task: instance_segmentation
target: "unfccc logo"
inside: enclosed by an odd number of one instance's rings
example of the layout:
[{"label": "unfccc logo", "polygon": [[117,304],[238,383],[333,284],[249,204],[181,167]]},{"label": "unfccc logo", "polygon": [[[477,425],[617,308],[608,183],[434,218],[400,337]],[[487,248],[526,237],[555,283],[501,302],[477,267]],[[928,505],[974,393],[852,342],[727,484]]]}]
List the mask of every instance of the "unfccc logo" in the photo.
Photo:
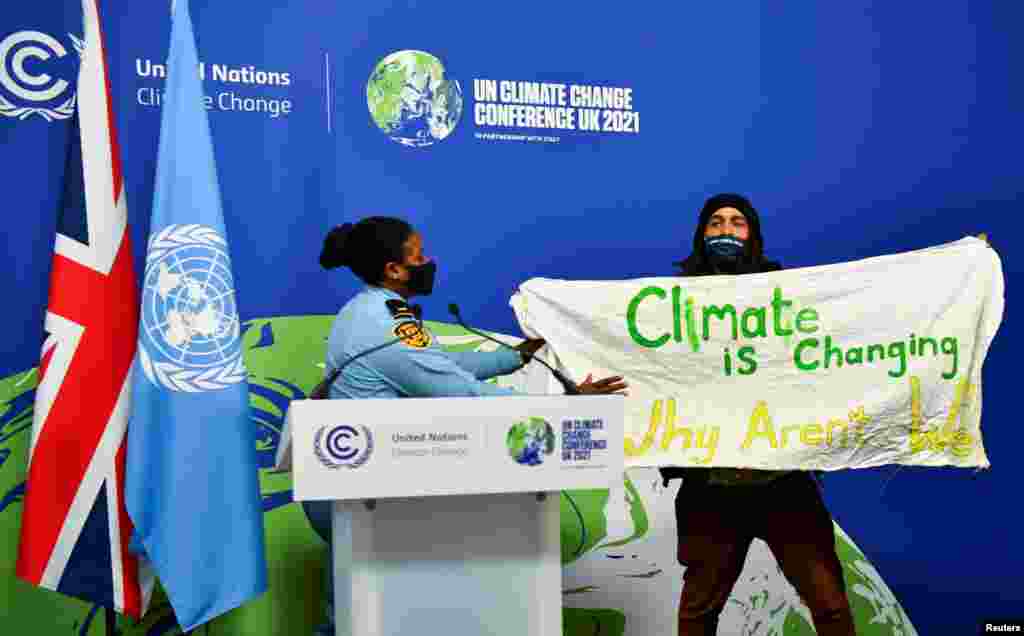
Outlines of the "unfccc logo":
[{"label": "unfccc logo", "polygon": [[314,452],[322,464],[331,469],[345,468],[357,468],[366,463],[372,453],[374,445],[371,431],[365,425],[358,428],[346,425],[341,425],[330,428],[323,426],[317,432],[314,439]]},{"label": "unfccc logo", "polygon": [[[48,121],[68,118],[74,113],[75,95],[68,80],[53,77],[43,70],[45,62],[68,55],[67,49],[55,38],[45,33],[29,30],[12,33],[0,41],[0,104],[0,114],[24,120],[34,114]],[[68,34],[80,56],[85,45],[82,40]]]}]

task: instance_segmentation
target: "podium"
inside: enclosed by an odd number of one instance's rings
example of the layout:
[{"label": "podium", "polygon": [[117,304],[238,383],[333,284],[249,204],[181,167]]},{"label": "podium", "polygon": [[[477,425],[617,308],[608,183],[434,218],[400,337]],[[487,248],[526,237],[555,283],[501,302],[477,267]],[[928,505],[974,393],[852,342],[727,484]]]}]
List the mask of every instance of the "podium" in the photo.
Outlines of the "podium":
[{"label": "podium", "polygon": [[444,634],[448,636],[551,636],[562,633],[561,600],[560,489],[608,488],[623,475],[623,400],[621,396],[514,396],[510,397],[338,400],[299,400],[291,402],[278,451],[278,470],[293,470],[294,500],[331,500],[336,628],[339,636]]}]

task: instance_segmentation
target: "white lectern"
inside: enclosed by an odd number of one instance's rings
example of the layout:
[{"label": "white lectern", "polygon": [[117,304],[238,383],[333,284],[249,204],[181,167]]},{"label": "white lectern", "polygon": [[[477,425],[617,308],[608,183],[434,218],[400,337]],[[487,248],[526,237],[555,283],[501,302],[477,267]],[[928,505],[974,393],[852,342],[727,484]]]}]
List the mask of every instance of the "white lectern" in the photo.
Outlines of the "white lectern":
[{"label": "white lectern", "polygon": [[561,634],[560,489],[606,488],[623,477],[623,399],[619,396],[508,397],[375,400],[299,400],[291,403],[278,453],[278,469],[292,469],[295,500],[333,500],[334,577],[336,624],[339,635],[551,636]]}]

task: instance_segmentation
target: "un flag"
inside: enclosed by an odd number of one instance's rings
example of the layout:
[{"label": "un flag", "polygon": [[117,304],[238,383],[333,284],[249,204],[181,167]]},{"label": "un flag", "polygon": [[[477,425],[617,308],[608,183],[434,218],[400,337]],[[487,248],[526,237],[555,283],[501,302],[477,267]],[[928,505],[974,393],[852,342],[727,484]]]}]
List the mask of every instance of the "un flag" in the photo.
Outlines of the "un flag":
[{"label": "un flag", "polygon": [[203,107],[196,49],[187,0],[175,2],[157,165],[154,202],[141,305],[138,350],[132,377],[133,400],[126,460],[126,502],[135,530],[135,541],[163,584],[181,626],[190,630],[262,593],[266,588],[264,538],[255,446],[248,414],[248,392],[231,264],[207,116]]}]

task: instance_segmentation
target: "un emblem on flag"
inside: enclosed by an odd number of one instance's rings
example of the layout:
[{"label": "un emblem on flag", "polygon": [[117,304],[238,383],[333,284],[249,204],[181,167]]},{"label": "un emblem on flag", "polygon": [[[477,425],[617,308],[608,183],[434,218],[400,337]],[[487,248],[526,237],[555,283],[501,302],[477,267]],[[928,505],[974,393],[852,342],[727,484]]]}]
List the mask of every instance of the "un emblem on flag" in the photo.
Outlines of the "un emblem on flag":
[{"label": "un emblem on flag", "polygon": [[142,334],[140,338],[139,357],[143,371],[153,384],[176,391],[193,392],[216,390],[240,382],[246,378],[232,275],[224,237],[212,228],[196,224],[168,226],[152,237],[148,247],[141,311]]}]

